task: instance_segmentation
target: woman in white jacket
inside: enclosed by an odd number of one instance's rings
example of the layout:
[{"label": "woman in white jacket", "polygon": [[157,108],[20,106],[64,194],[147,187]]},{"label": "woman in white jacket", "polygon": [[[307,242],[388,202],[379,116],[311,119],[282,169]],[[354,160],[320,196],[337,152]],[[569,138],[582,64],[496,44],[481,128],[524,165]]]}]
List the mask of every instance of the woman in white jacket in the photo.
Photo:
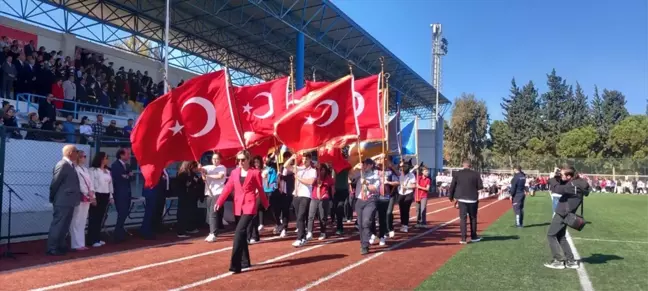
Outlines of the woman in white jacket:
[{"label": "woman in white jacket", "polygon": [[71,248],[77,250],[86,250],[87,248],[85,242],[85,231],[89,208],[91,203],[96,203],[95,198],[93,182],[90,176],[89,169],[85,166],[87,157],[83,151],[79,151],[75,169],[76,169],[79,178],[81,193],[82,191],[82,198],[80,204],[74,208],[72,221],[70,226]]}]

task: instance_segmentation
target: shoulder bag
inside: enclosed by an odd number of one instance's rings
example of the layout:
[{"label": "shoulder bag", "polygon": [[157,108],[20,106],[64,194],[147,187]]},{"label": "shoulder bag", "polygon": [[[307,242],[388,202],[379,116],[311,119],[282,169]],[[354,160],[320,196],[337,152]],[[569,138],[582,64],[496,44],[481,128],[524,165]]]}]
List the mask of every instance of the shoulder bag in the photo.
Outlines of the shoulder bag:
[{"label": "shoulder bag", "polygon": [[[563,222],[568,226],[578,231],[581,231],[584,227],[586,225],[586,221],[584,219],[583,214],[584,202],[584,198],[585,197],[581,196],[582,201],[580,207],[580,215],[570,212],[565,216]],[[574,185],[575,191],[575,193],[577,193],[576,188]]]}]

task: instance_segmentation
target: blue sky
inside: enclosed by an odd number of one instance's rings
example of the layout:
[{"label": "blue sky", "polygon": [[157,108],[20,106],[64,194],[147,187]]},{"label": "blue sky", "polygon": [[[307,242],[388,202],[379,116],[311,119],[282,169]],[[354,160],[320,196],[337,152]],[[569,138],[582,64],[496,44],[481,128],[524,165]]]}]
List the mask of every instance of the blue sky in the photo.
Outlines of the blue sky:
[{"label": "blue sky", "polygon": [[430,80],[430,49],[431,45],[429,24],[437,22],[443,25],[444,36],[449,40],[449,53],[443,60],[443,82],[442,91],[451,101],[463,92],[474,93],[476,97],[485,100],[492,120],[503,119],[500,104],[502,97],[508,95],[511,80],[514,76],[520,86],[532,80],[543,93],[546,87],[546,74],[555,68],[558,74],[574,85],[577,80],[591,98],[595,84],[602,88],[615,89],[624,93],[628,102],[627,106],[631,114],[645,114],[648,91],[648,1],[644,0],[562,0],[398,0],[332,0],[335,4],[424,78]]}]

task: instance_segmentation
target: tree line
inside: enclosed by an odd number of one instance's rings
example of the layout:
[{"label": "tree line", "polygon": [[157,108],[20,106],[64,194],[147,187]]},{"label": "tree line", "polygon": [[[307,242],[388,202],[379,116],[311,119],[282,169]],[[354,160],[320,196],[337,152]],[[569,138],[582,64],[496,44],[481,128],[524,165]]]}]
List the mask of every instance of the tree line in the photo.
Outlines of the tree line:
[{"label": "tree line", "polygon": [[478,169],[504,169],[519,165],[526,169],[548,172],[558,165],[569,164],[586,173],[610,174],[614,171],[621,175],[636,174],[648,174],[648,107],[645,115],[630,115],[626,107],[626,97],[621,91],[606,89],[600,90],[596,85],[591,99],[579,83],[570,84],[553,70],[547,77],[547,92],[540,93],[531,80],[521,87],[512,79],[509,95],[503,98],[500,104],[504,119],[491,121],[484,101],[478,99],[472,94],[464,94],[455,100],[450,121],[444,125],[444,158],[447,166],[459,166],[462,159],[470,159]]}]

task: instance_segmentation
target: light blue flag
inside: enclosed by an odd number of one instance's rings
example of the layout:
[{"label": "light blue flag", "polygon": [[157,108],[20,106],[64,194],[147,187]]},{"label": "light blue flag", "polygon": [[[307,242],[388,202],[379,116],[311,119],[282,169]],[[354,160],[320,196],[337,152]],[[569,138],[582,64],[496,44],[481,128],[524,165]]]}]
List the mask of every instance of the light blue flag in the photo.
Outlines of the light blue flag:
[{"label": "light blue flag", "polygon": [[411,156],[416,155],[418,146],[416,139],[416,130],[417,132],[416,120],[412,120],[411,122],[404,126],[401,130],[400,137],[402,142],[401,145],[401,149],[402,155]]}]

